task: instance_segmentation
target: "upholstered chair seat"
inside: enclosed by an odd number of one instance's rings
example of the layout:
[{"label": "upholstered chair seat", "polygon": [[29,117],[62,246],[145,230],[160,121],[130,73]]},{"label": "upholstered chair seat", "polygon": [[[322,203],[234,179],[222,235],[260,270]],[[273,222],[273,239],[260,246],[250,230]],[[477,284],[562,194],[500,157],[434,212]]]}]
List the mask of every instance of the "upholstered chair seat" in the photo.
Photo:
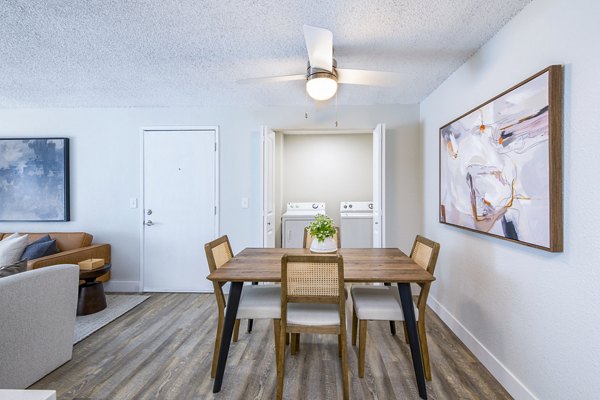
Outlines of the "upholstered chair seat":
[{"label": "upholstered chair seat", "polygon": [[[363,320],[404,321],[404,318],[398,290],[396,286],[352,286],[351,293],[353,302],[358,319]],[[420,319],[418,307],[414,306],[416,320]]]},{"label": "upholstered chair seat", "polygon": [[318,304],[296,303],[289,303],[287,310],[287,323],[293,325],[316,326],[340,325],[339,306],[336,304]]},{"label": "upholstered chair seat", "polygon": [[245,285],[243,289],[238,308],[237,319],[280,319],[281,313],[281,290],[280,286],[270,285]]}]

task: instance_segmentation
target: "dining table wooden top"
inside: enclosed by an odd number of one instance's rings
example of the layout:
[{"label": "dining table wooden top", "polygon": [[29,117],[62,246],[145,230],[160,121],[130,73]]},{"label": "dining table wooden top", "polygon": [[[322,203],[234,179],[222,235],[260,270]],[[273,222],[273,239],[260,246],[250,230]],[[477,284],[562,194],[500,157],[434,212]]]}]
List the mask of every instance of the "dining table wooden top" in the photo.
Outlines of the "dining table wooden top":
[{"label": "dining table wooden top", "polygon": [[[336,253],[342,255],[344,263],[344,282],[381,282],[404,283],[427,283],[435,280],[432,274],[417,264],[409,257],[397,248],[363,248],[359,249],[341,248]],[[312,255],[310,249],[282,248],[245,248],[233,258],[212,273],[207,276],[208,280],[220,282],[281,282],[281,259],[284,254],[295,255]]]}]

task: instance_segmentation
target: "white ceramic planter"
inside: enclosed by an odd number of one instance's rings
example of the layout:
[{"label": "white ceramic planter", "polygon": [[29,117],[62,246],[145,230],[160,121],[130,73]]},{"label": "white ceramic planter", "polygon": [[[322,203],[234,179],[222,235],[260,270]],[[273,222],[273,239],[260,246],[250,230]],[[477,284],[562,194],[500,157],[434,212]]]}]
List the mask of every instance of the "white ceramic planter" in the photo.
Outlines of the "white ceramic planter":
[{"label": "white ceramic planter", "polygon": [[323,242],[319,242],[317,238],[313,238],[310,249],[312,252],[319,253],[332,253],[337,251],[337,244],[333,237],[328,237]]}]

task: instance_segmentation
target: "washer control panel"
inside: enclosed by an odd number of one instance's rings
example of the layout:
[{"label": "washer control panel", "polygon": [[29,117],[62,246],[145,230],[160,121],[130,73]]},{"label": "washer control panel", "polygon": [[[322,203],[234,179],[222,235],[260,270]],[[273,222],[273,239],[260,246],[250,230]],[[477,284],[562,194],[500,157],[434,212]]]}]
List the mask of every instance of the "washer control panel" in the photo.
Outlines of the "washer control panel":
[{"label": "washer control panel", "polygon": [[373,208],[373,202],[367,201],[348,201],[340,203],[340,212],[372,212]]},{"label": "washer control panel", "polygon": [[320,211],[324,213],[326,207],[324,202],[288,202],[287,205],[287,211],[312,211],[310,212]]}]

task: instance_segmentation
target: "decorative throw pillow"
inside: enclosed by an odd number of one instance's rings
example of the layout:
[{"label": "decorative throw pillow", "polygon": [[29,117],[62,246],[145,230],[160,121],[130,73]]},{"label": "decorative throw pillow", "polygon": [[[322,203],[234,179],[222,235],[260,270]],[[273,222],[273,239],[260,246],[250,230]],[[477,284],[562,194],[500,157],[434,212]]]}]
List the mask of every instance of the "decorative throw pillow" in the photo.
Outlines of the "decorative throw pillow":
[{"label": "decorative throw pillow", "polygon": [[51,239],[49,235],[46,235],[29,244],[25,249],[21,257],[21,260],[31,260],[57,253],[56,241]]},{"label": "decorative throw pillow", "polygon": [[13,239],[20,236],[20,234],[18,233],[14,233],[8,236],[1,240],[3,241]]},{"label": "decorative throw pillow", "polygon": [[50,245],[48,249],[45,253],[44,256],[47,256],[59,253],[60,251],[57,244],[56,245],[56,240],[52,239],[54,240],[50,240],[51,245]]},{"label": "decorative throw pillow", "polygon": [[29,243],[28,247],[35,244],[46,242],[52,240],[48,233],[38,239],[30,243]]},{"label": "decorative throw pillow", "polygon": [[28,244],[28,235],[21,236],[10,239],[0,241],[0,266],[4,266],[11,265],[19,261],[22,255],[25,248]]},{"label": "decorative throw pillow", "polygon": [[27,268],[27,261],[23,260],[15,264],[2,267],[0,267],[0,278],[16,274],[21,272],[25,272]]}]

